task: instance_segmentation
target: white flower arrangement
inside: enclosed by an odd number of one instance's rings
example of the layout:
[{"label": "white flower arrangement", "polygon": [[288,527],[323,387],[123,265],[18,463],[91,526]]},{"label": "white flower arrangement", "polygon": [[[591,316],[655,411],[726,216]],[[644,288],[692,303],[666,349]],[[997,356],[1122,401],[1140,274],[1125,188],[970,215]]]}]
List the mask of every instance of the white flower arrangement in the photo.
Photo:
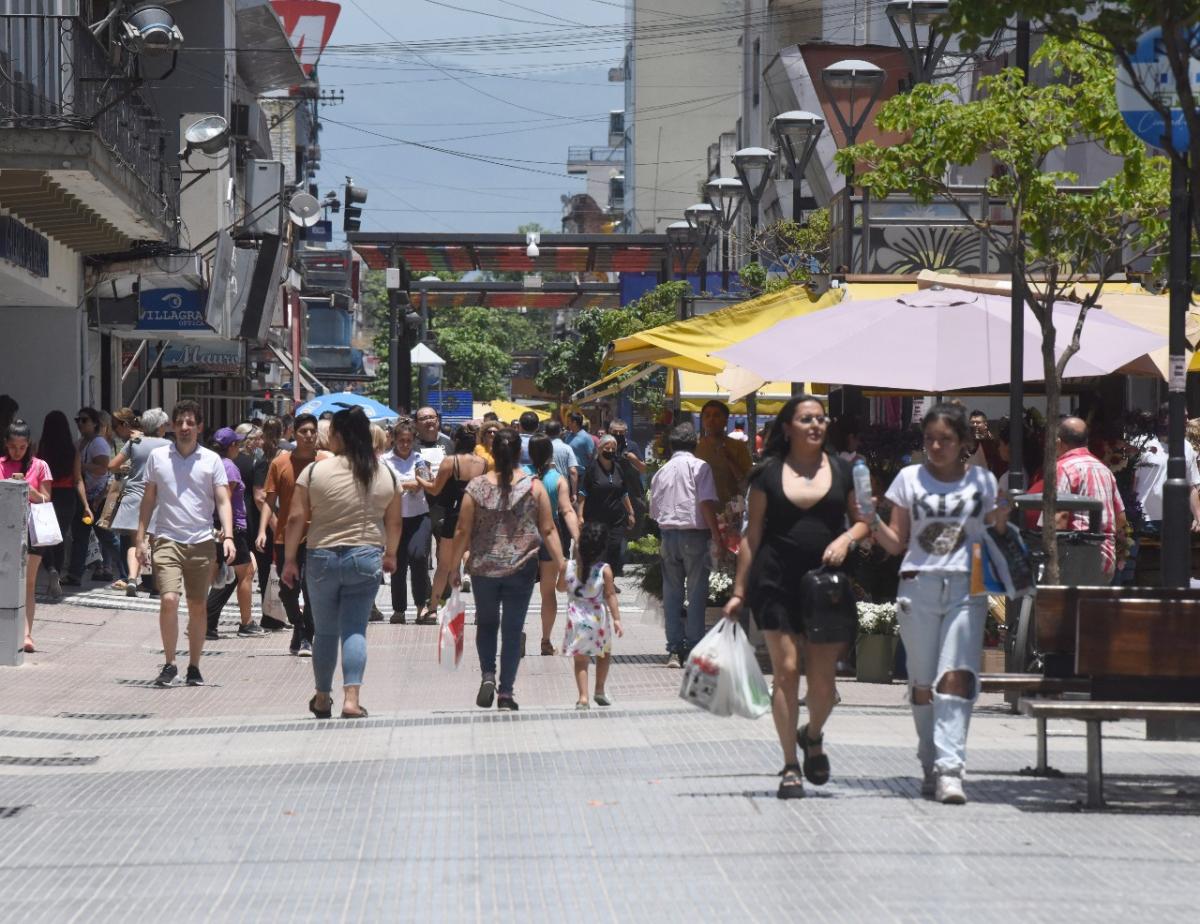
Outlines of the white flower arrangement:
[{"label": "white flower arrangement", "polygon": [[857,602],[858,630],[860,635],[898,635],[897,610],[895,602],[883,603],[873,603]]},{"label": "white flower arrangement", "polygon": [[709,605],[723,605],[729,598],[733,584],[733,576],[723,570],[712,570],[709,575],[708,584],[708,599]]}]

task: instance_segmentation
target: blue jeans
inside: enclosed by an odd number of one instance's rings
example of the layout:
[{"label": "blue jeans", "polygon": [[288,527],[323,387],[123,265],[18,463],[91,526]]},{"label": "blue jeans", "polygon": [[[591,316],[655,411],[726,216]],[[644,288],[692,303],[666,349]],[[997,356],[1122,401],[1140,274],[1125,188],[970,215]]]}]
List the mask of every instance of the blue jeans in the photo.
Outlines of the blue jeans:
[{"label": "blue jeans", "polygon": [[317,692],[327,693],[331,691],[341,638],[343,686],[361,686],[366,662],[366,630],[372,606],[382,575],[382,549],[374,546],[340,546],[332,548],[309,549],[307,553],[306,581],[307,597],[311,600],[315,629],[313,645],[313,668]]},{"label": "blue jeans", "polygon": [[[700,529],[677,529],[663,528],[661,532],[661,546],[663,585],[663,601],[668,652],[682,653],[696,645],[704,635],[704,624],[710,568],[708,543],[709,531]],[[683,609],[686,592],[686,627],[679,621]]]},{"label": "blue jeans", "polygon": [[[969,596],[970,577],[968,573],[927,571],[900,582],[897,603],[899,629],[906,651],[910,697],[914,688],[933,689],[933,702],[928,704],[911,703],[918,739],[918,757],[924,769],[943,775],[961,776],[965,768],[967,734],[973,704],[978,695],[978,677],[986,618],[986,596]],[[944,674],[964,670],[972,675],[970,699],[938,692],[936,688]]]},{"label": "blue jeans", "polygon": [[522,653],[521,637],[538,570],[537,558],[529,561],[516,572],[504,577],[472,575],[472,586],[476,607],[477,630],[476,645],[483,675],[496,674],[497,634],[501,643],[498,694],[511,697]]}]

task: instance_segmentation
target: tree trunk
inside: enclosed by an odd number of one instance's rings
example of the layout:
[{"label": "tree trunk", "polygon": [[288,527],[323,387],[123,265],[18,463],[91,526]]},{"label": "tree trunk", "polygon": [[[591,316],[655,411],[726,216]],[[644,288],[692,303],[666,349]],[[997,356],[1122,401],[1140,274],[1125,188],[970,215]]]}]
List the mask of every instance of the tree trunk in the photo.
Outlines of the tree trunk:
[{"label": "tree trunk", "polygon": [[[1040,313],[1041,317],[1042,352],[1046,402],[1046,428],[1043,453],[1043,485],[1042,526],[1043,546],[1045,553],[1045,571],[1043,583],[1058,584],[1060,577],[1057,543],[1056,539],[1057,489],[1056,464],[1057,460],[1056,441],[1061,394],[1061,384],[1055,356],[1056,334],[1053,322],[1053,299],[1051,294],[1047,294]],[[1054,286],[1047,286],[1047,292],[1052,294]]]}]

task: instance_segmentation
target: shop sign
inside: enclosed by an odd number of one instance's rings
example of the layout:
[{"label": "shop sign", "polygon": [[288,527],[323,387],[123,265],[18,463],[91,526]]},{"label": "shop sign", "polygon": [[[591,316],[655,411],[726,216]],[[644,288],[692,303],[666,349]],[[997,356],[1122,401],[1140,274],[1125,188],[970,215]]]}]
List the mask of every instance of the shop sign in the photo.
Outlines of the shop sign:
[{"label": "shop sign", "polygon": [[207,292],[202,290],[179,288],[142,289],[139,293],[138,321],[135,328],[139,330],[178,331],[210,331],[205,316]]}]

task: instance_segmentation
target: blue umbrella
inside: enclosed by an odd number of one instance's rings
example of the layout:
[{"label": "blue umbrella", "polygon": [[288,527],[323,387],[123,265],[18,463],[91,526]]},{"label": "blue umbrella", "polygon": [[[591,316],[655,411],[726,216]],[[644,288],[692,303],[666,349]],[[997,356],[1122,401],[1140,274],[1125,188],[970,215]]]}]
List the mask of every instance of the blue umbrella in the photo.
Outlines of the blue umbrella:
[{"label": "blue umbrella", "polygon": [[371,421],[386,420],[394,420],[400,416],[396,411],[392,410],[382,403],[361,395],[349,393],[334,393],[320,396],[305,402],[296,409],[296,414],[313,414],[319,418],[322,413],[338,411],[360,406]]}]

